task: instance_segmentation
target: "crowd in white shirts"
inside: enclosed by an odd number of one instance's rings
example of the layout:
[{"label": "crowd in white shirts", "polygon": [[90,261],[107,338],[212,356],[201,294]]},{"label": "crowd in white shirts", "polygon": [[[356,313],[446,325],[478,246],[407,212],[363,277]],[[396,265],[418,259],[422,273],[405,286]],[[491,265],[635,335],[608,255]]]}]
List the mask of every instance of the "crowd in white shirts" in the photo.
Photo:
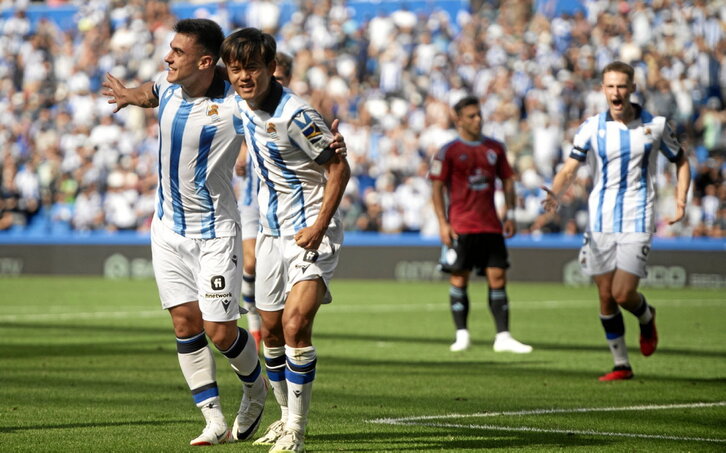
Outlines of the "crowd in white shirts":
[{"label": "crowd in white shirts", "polygon": [[[261,0],[248,2],[247,13],[240,21],[221,6],[207,10],[201,2],[194,15],[216,19],[227,33],[239,26],[257,26],[277,35],[279,49],[294,56],[292,90],[306,98],[330,121],[339,117],[353,173],[341,209],[347,230],[393,233],[410,231],[433,237],[439,235],[426,176],[431,155],[455,136],[448,108],[467,92],[482,100],[485,134],[505,142],[517,177],[518,206],[515,214],[520,232],[578,234],[586,225],[586,197],[592,180],[585,170],[567,193],[557,216],[542,214],[540,185],[548,184],[558,165],[569,153],[576,126],[585,118],[606,108],[599,87],[601,67],[615,59],[635,66],[638,101],[654,114],[668,116],[693,161],[694,181],[686,221],[670,228],[661,220],[673,214],[672,166],[660,166],[657,235],[726,237],[726,4],[704,0],[659,0],[639,1],[583,0],[584,8],[571,15],[536,11],[531,2],[471,1],[471,11],[451,15],[435,7],[425,15],[403,9],[360,19],[344,1],[296,2],[297,10],[282,24],[279,3]],[[77,230],[147,230],[153,212],[157,127],[153,112],[128,108],[113,116],[99,85],[108,71],[130,84],[146,81],[161,70],[175,20],[169,1],[79,1],[74,29],[66,32],[47,19],[33,27],[18,2],[0,2],[0,7],[16,6],[14,12],[0,22],[0,229],[49,233]]]}]

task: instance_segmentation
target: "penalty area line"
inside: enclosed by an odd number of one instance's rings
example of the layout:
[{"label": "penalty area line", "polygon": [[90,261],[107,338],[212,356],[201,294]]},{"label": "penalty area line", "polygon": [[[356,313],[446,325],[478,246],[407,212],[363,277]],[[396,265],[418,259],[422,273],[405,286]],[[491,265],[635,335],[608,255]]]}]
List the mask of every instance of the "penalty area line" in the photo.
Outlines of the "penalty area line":
[{"label": "penalty area line", "polygon": [[397,418],[384,418],[369,420],[368,423],[409,426],[422,426],[442,428],[459,428],[515,432],[531,432],[561,434],[571,434],[597,436],[634,438],[681,441],[693,441],[719,443],[726,443],[726,439],[677,436],[667,435],[609,432],[590,430],[575,430],[518,426],[509,426],[443,423],[435,423],[430,420],[435,420],[508,416],[521,416],[602,412],[635,411],[667,410],[672,409],[694,409],[726,406],[726,401],[719,402],[703,402],[665,405],[642,405],[617,407],[554,409],[542,409],[515,411],[487,412],[468,414],[452,414],[421,416]]}]

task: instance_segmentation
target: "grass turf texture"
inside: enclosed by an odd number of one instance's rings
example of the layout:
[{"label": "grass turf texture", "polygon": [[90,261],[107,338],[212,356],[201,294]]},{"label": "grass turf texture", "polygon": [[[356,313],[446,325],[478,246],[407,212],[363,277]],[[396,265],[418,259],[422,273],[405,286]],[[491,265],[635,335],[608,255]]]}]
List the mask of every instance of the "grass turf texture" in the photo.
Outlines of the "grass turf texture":
[{"label": "grass turf texture", "polygon": [[[460,354],[447,350],[454,337],[448,305],[448,286],[442,282],[334,281],[332,289],[336,302],[321,309],[316,320],[314,340],[319,356],[307,442],[308,451],[384,452],[389,451],[605,451],[726,451],[726,298],[723,290],[643,290],[650,302],[658,308],[659,350],[647,359],[638,352],[636,318],[626,313],[627,342],[636,379],[602,384],[596,378],[613,366],[598,318],[595,287],[568,288],[555,284],[509,284],[513,335],[534,347],[532,355],[495,354],[491,349],[494,328],[487,308],[485,283],[479,279],[470,283],[472,348]],[[186,451],[189,440],[200,433],[204,423],[193,402],[177,364],[174,338],[168,315],[160,309],[153,280],[117,281],[75,277],[24,277],[0,280],[0,451],[45,451]],[[231,426],[241,393],[240,384],[221,355],[216,353],[222,405]],[[218,451],[266,452],[248,442],[214,447]],[[279,413],[271,394],[260,433]]]}]

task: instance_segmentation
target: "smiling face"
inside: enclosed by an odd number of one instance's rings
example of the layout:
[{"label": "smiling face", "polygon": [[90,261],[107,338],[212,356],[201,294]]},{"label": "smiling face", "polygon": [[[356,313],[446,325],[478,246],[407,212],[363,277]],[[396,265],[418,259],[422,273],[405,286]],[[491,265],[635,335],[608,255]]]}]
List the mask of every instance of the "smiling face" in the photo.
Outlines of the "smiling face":
[{"label": "smiling face", "polygon": [[635,92],[635,85],[626,72],[610,71],[603,74],[602,91],[606,98],[609,108],[611,116],[617,121],[626,122],[630,120],[634,111],[630,99],[631,94]]},{"label": "smiling face", "polygon": [[193,36],[185,34],[177,33],[173,38],[170,44],[170,50],[167,54],[164,59],[168,66],[167,81],[184,86],[192,85],[198,77],[204,63],[204,59],[207,58],[211,61],[211,57],[203,54],[202,48],[197,43]]},{"label": "smiling face", "polygon": [[244,65],[237,61],[232,61],[227,64],[227,70],[229,79],[237,94],[248,103],[251,107],[255,108],[259,106],[266,96],[270,88],[271,79],[276,70],[276,64],[273,59],[267,66],[260,57],[256,59],[252,59]]}]

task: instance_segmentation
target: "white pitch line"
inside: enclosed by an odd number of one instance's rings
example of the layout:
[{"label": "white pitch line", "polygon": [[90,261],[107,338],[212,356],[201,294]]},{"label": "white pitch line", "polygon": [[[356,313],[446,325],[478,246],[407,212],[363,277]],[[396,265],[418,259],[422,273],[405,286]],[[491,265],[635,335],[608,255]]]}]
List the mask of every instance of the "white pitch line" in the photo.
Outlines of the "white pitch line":
[{"label": "white pitch line", "polygon": [[412,425],[445,428],[464,428],[501,431],[514,432],[537,432],[541,433],[589,435],[597,436],[634,438],[678,441],[697,442],[726,443],[726,439],[676,436],[610,432],[590,430],[575,430],[553,429],[521,426],[517,427],[486,425],[465,425],[441,423],[404,423],[404,425]]},{"label": "white pitch line", "polygon": [[561,434],[572,434],[653,439],[683,441],[692,441],[726,443],[726,439],[661,435],[609,432],[590,430],[570,430],[517,426],[508,426],[438,423],[422,422],[427,420],[509,416],[521,416],[551,414],[604,412],[633,411],[663,410],[674,409],[721,407],[726,406],[726,401],[709,403],[705,402],[664,405],[642,405],[619,407],[552,409],[542,409],[515,411],[487,412],[468,414],[451,414],[394,418],[384,418],[369,420],[369,423],[396,425],[407,425],[452,428],[461,428],[517,432],[535,432]]}]

